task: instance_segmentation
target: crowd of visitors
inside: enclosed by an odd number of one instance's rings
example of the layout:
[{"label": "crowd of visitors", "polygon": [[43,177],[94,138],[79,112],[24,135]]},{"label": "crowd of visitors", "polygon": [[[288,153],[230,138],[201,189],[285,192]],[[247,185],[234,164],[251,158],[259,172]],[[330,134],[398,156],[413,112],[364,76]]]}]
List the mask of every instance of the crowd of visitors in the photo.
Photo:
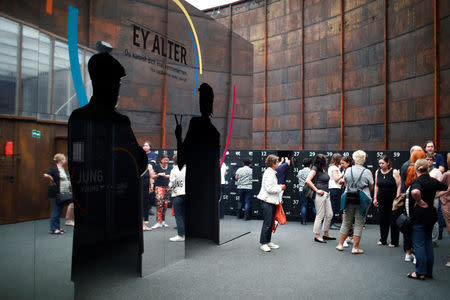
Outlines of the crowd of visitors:
[{"label": "crowd of visitors", "polygon": [[[378,157],[378,168],[373,175],[365,166],[367,155],[363,150],[356,150],[351,157],[334,152],[329,163],[326,155],[318,154],[313,158],[305,158],[302,162],[303,168],[297,173],[301,215],[300,223],[306,225],[308,210],[315,215],[313,230],[313,241],[321,244],[337,239],[330,234],[330,229],[340,229],[336,250],[343,251],[352,244],[351,254],[363,254],[364,250],[359,247],[369,208],[372,204],[379,210],[379,238],[376,245],[394,248],[400,245],[398,219],[399,215],[393,212],[396,201],[403,197],[405,201],[403,210],[409,225],[402,230],[405,261],[414,261],[416,271],[406,275],[409,278],[422,280],[433,277],[433,267],[434,261],[433,242],[442,238],[445,225],[450,235],[450,171],[445,172],[450,162],[450,152],[446,162],[442,155],[436,152],[433,141],[428,141],[423,148],[419,146],[411,147],[409,160],[405,162],[399,170],[393,168],[390,157],[386,155]],[[142,146],[148,157],[148,167],[142,175],[143,201],[143,231],[149,231],[168,226],[164,219],[170,202],[173,206],[173,212],[176,221],[177,235],[169,239],[174,242],[185,240],[185,187],[186,165],[180,170],[177,165],[177,155],[172,156],[173,164],[169,164],[169,157],[164,153],[158,158],[151,150],[151,143],[147,141]],[[261,182],[261,189],[256,197],[261,201],[263,221],[260,237],[261,250],[268,252],[281,247],[272,242],[272,230],[278,205],[283,204],[283,193],[286,189],[286,174],[292,162],[288,157],[269,155],[265,162],[266,167]],[[67,158],[62,154],[56,154],[54,158],[55,164],[43,175],[49,182],[49,197],[52,203],[52,212],[50,220],[50,233],[55,234],[64,234],[65,230],[61,228],[59,216],[67,203],[66,225],[74,226],[73,203],[65,198],[71,192],[70,178],[64,168]],[[243,165],[234,174],[239,197],[236,214],[238,218],[247,220],[251,218],[252,183],[253,175],[251,159],[243,159]],[[156,223],[149,228],[149,217],[152,205],[156,206]],[[228,167],[222,164],[222,183],[226,184],[225,177]],[[220,215],[224,212],[222,200],[220,207]],[[450,268],[450,261],[445,265]]]}]

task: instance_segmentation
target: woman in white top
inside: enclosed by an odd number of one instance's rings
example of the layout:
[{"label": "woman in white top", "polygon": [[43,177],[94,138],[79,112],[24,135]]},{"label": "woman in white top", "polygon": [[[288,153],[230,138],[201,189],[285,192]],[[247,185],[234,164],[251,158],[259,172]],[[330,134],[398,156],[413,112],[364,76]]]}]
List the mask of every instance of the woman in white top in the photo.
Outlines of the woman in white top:
[{"label": "woman in white top", "polygon": [[275,170],[278,166],[278,157],[274,155],[269,155],[266,159],[265,163],[267,168],[264,173],[261,184],[261,189],[257,197],[257,198],[262,201],[261,207],[262,205],[264,219],[260,236],[261,250],[268,252],[272,249],[278,249],[279,246],[271,242],[272,229],[277,205],[280,204],[281,196],[281,192],[287,188],[284,184],[279,185],[277,179]]},{"label": "woman in white top", "polygon": [[177,155],[173,155],[173,160],[174,166],[170,174],[169,188],[172,189],[172,194],[174,210],[177,227],[178,235],[169,239],[173,242],[184,241],[185,239],[185,185],[186,169],[186,165],[180,170],[177,164]]},{"label": "woman in white top", "polygon": [[332,207],[333,213],[333,217],[331,222],[330,229],[340,229],[334,224],[336,219],[339,219],[340,205],[342,191],[341,187],[343,186],[338,182],[343,178],[344,174],[340,172],[340,166],[342,155],[338,153],[332,154],[331,162],[328,169],[328,174],[330,178],[329,183],[329,187],[330,199]]}]

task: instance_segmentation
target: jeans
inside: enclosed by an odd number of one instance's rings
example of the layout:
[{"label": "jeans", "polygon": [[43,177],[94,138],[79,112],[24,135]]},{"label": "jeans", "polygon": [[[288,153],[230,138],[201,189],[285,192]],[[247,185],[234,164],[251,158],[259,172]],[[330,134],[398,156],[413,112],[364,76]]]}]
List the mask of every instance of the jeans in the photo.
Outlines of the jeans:
[{"label": "jeans", "polygon": [[[312,202],[307,200],[303,195],[301,191],[300,192],[301,213],[301,217],[303,222],[306,222],[307,220],[308,203],[312,204]],[[313,215],[314,219],[316,214],[315,206],[310,204]]]},{"label": "jeans", "polygon": [[184,236],[185,234],[185,195],[179,195],[181,196],[174,197],[173,201],[174,211],[176,222],[178,234],[180,236]]},{"label": "jeans", "polygon": [[443,216],[441,205],[441,202],[439,198],[438,201],[438,207],[437,211],[438,215],[439,233],[442,234],[444,226],[445,226],[445,222]]},{"label": "jeans", "polygon": [[340,209],[340,204],[342,192],[342,189],[338,188],[331,188],[330,190],[329,188],[330,195],[330,199],[332,207],[333,215],[332,222],[331,220],[331,225],[332,225],[337,221],[335,220],[339,221]]},{"label": "jeans", "polygon": [[60,229],[60,217],[63,207],[63,205],[60,205],[56,203],[56,197],[50,197],[50,199],[52,203],[52,210],[50,220],[50,230],[52,231]]},{"label": "jeans", "polygon": [[245,215],[244,213],[245,218],[249,218],[250,216],[250,210],[252,194],[252,190],[248,189],[238,189],[239,193],[240,199],[238,203],[237,213],[238,217],[240,217],[242,213],[242,209],[244,205],[244,207]]},{"label": "jeans", "polygon": [[263,215],[264,219],[261,231],[260,239],[260,243],[263,244],[267,244],[271,242],[272,230],[272,228],[275,216],[276,210],[276,205],[272,204],[262,201],[261,206],[263,210]]},{"label": "jeans", "polygon": [[419,224],[414,224],[412,230],[412,236],[413,248],[416,259],[416,274],[423,275],[432,276],[433,267],[434,259],[434,255],[432,241],[432,227],[428,229],[425,225]]}]

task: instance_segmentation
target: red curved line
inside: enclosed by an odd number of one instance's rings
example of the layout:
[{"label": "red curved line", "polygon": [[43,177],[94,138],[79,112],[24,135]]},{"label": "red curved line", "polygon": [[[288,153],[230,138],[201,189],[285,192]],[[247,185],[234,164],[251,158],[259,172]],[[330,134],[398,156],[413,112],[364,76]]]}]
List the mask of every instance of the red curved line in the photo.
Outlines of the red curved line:
[{"label": "red curved line", "polygon": [[235,84],[233,87],[233,99],[232,114],[231,119],[230,126],[228,134],[226,146],[224,151],[222,159],[220,165],[221,168],[223,163],[228,149],[231,136],[232,129],[233,125],[234,114],[235,108]]}]

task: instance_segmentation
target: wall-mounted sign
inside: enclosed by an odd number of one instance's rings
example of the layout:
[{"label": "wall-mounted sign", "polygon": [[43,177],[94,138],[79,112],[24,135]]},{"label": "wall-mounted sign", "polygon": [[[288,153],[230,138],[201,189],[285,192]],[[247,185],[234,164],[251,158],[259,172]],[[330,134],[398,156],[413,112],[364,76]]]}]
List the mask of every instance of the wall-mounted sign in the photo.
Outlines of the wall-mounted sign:
[{"label": "wall-mounted sign", "polygon": [[41,136],[41,132],[35,129],[33,130],[32,131],[32,137],[35,138],[40,138]]}]

